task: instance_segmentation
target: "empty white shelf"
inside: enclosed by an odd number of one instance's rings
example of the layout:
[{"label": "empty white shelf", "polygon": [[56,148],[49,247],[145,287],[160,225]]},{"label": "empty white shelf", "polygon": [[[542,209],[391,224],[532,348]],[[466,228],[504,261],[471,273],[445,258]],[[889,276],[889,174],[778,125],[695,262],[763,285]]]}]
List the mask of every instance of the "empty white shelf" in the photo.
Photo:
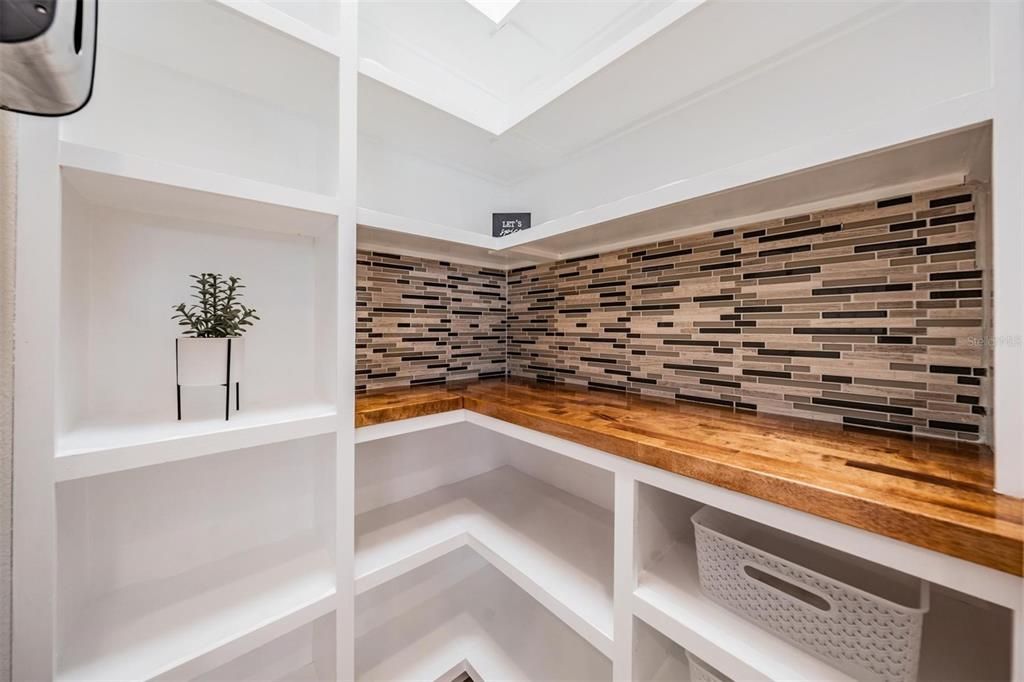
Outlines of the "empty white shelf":
[{"label": "empty white shelf", "polygon": [[500,252],[503,247],[499,238],[465,229],[438,224],[429,221],[367,208],[361,206],[358,210],[358,244],[361,249],[403,253],[441,260],[449,260],[503,269],[529,263],[538,262],[543,259],[530,260],[521,253]]},{"label": "empty white shelf", "polygon": [[65,141],[60,144],[60,164],[68,181],[92,203],[126,209],[191,218],[208,222],[218,222],[279,232],[316,234],[331,226],[338,213],[338,201],[336,197],[232,175]]},{"label": "empty white shelf", "polygon": [[288,408],[234,412],[229,422],[219,418],[196,421],[173,421],[132,425],[103,425],[87,426],[70,432],[59,439],[55,473],[57,481],[66,481],[162,463],[334,432],[337,427],[336,407],[332,404],[315,403]]},{"label": "empty white shelf", "polygon": [[[357,680],[383,682],[452,679],[463,671],[480,680],[585,680],[592,682],[610,679],[611,662],[527,596],[496,569],[464,550],[424,569],[402,577],[399,591],[391,590],[395,582],[362,597],[358,617],[374,619],[382,610],[391,616],[357,637]],[[437,574],[465,573],[468,567],[468,575],[441,589],[435,589]]]},{"label": "empty white shelf", "polygon": [[671,655],[667,655],[664,660],[650,678],[644,682],[677,682],[687,681],[691,680],[689,664],[685,658],[680,658]]},{"label": "empty white shelf", "polygon": [[335,573],[332,560],[323,548],[290,555],[285,546],[273,561],[244,556],[206,568],[201,574],[168,579],[164,584],[149,583],[125,588],[84,609],[70,630],[69,647],[58,656],[58,680],[77,682],[92,680],[149,680],[159,675],[188,680],[335,609]]},{"label": "empty white shelf", "polygon": [[634,600],[634,614],[686,649],[702,658],[726,675],[734,679],[768,678],[774,680],[818,682],[823,680],[852,682],[850,678],[828,664],[788,643],[711,601],[700,591],[695,551],[692,546],[678,543],[668,547],[661,558],[641,573]]},{"label": "empty white shelf", "polygon": [[363,592],[467,544],[606,655],[610,655],[612,639],[612,513],[507,466],[357,516],[356,571],[357,592]]},{"label": "empty white shelf", "polygon": [[278,682],[315,682],[319,680],[318,673],[313,663],[310,663],[280,678]]},{"label": "empty white shelf", "polygon": [[357,217],[359,225],[369,229],[401,234],[404,238],[410,236],[475,247],[482,250],[497,249],[499,245],[496,239],[490,235],[447,226],[416,218],[396,215],[373,209],[359,207]]},{"label": "empty white shelf", "polygon": [[530,679],[516,664],[514,659],[498,645],[469,615],[459,614],[445,622],[439,623],[421,638],[414,641],[359,677],[360,682],[366,681],[393,682],[397,680],[439,680],[472,669],[483,679],[508,680],[526,680]]}]

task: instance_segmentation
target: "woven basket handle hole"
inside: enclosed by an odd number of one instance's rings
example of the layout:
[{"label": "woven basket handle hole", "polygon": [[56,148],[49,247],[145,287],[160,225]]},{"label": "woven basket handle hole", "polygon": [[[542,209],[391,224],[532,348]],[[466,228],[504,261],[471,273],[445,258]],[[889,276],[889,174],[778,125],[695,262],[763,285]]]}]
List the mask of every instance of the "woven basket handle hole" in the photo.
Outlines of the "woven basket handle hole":
[{"label": "woven basket handle hole", "polygon": [[749,578],[758,582],[821,611],[830,611],[833,607],[826,599],[815,593],[780,577],[764,571],[752,565],[745,565],[742,570]]}]

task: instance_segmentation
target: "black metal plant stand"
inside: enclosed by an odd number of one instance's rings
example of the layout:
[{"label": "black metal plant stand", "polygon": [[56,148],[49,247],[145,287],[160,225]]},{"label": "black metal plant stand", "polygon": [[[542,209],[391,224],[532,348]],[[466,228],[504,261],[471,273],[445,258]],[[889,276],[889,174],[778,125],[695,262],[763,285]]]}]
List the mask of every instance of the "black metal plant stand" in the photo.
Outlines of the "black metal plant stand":
[{"label": "black metal plant stand", "polygon": [[[228,421],[230,417],[230,384],[232,352],[232,338],[227,339],[227,355],[225,384],[219,384],[225,388],[225,420]],[[176,383],[177,418],[178,422],[182,420],[181,394],[181,383]],[[236,412],[240,409],[240,382],[235,381]],[[179,358],[178,339],[175,340],[176,380],[179,375]]]}]

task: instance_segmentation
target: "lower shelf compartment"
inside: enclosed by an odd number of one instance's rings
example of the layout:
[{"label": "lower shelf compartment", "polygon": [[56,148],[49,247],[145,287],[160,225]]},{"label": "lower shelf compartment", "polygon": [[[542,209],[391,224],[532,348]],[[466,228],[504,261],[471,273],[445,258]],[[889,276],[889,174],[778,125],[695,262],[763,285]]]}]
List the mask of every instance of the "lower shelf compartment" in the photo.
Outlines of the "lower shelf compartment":
[{"label": "lower shelf compartment", "polygon": [[333,611],[307,624],[285,633],[205,674],[195,678],[195,682],[238,682],[244,680],[256,682],[327,682],[337,679],[336,660],[335,613]]},{"label": "lower shelf compartment", "polygon": [[634,599],[634,612],[644,620],[669,635],[677,642],[735,679],[804,680],[808,682],[822,680],[852,680],[831,666],[789,644],[713,602],[701,592],[697,576],[696,555],[692,548],[679,543],[668,549],[662,558],[642,573]]},{"label": "lower shelf compartment", "polygon": [[684,649],[661,633],[640,619],[634,619],[633,680],[637,682],[693,682],[690,666]]},{"label": "lower shelf compartment", "polygon": [[510,467],[506,466],[358,516],[356,569],[357,591],[363,592],[464,545],[472,548],[602,651],[610,655],[612,636],[612,513]]},{"label": "lower shelf compartment", "polygon": [[126,587],[95,606],[74,625],[75,639],[58,662],[57,679],[75,682],[90,680],[149,680],[161,675],[188,679],[215,667],[235,652],[240,653],[248,648],[246,639],[262,640],[314,620],[334,609],[335,579],[333,563],[324,549],[300,551],[296,546],[276,548],[277,559],[245,556],[207,569],[203,574],[190,576],[188,590],[177,584]]},{"label": "lower shelf compartment", "polygon": [[57,548],[56,679],[77,682],[104,680],[193,679],[333,610],[336,602],[334,461],[335,443],[332,436],[319,436],[69,481],[57,487]]},{"label": "lower shelf compartment", "polygon": [[436,560],[357,597],[357,679],[361,681],[430,680],[453,679],[465,671],[476,680],[583,680],[594,682],[611,679],[611,661],[467,547]]},{"label": "lower shelf compartment", "polygon": [[[633,613],[638,619],[733,680],[817,681],[854,679],[829,663],[712,600],[701,588],[692,517],[703,504],[642,483],[638,490],[638,581],[633,597]],[[930,604],[924,616],[917,680],[1010,680],[1011,674],[1013,624],[1010,610],[937,585],[930,585]],[[875,588],[889,587],[889,591],[874,594],[892,594],[893,571],[872,564],[865,559],[844,554],[790,535],[789,559],[804,566],[816,566],[827,560],[848,579],[865,571],[875,580]],[[757,529],[755,521],[739,520],[751,526],[750,537],[757,537],[760,543],[769,529]]]}]

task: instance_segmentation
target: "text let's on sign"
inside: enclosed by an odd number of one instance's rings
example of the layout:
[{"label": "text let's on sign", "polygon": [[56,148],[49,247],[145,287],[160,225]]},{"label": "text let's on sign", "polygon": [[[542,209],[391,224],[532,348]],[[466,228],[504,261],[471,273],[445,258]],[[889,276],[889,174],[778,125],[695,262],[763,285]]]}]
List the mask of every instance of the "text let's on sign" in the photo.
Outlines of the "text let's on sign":
[{"label": "text let's on sign", "polygon": [[527,212],[518,212],[516,213],[492,213],[492,236],[497,237],[505,236],[517,232],[531,228],[531,213]]}]

